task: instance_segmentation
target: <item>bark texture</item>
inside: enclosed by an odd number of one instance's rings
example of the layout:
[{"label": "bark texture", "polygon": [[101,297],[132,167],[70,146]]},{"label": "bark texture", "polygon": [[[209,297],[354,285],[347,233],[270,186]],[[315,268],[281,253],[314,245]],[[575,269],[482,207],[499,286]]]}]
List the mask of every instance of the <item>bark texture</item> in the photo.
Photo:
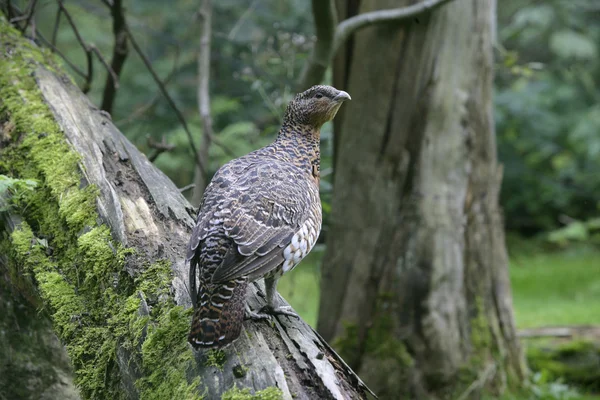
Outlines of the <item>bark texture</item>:
[{"label": "bark texture", "polygon": [[[467,398],[479,396],[483,387],[501,393],[508,383],[521,381],[524,373],[523,358],[515,332],[502,218],[497,199],[503,171],[497,161],[492,104],[492,22],[495,15],[495,0],[456,0],[414,20],[371,27],[355,35],[353,46],[337,56],[333,79],[353,96],[336,129],[336,161],[332,219],[323,267],[322,292],[318,328],[325,339],[332,340],[349,363],[382,398]],[[411,1],[361,0],[359,12],[409,5]]]},{"label": "bark texture", "polygon": [[[97,109],[56,66],[52,57],[36,48],[0,19],[0,133],[0,173],[15,178],[38,180],[34,191],[12,199],[10,213],[20,219],[6,217],[0,224],[0,248],[5,256],[0,259],[0,272],[19,295],[41,304],[59,338],[67,350],[74,368],[76,382],[83,398],[148,399],[174,399],[219,398],[224,395],[252,398],[251,393],[260,393],[262,399],[333,399],[364,398],[364,385],[319,336],[303,321],[280,316],[271,322],[247,322],[239,340],[220,351],[193,352],[186,340],[191,314],[187,283],[188,267],[184,262],[185,250],[195,212],[171,181],[148,161],[113,125],[108,115]],[[252,284],[248,294],[250,307],[255,310],[265,304],[261,284]]]}]

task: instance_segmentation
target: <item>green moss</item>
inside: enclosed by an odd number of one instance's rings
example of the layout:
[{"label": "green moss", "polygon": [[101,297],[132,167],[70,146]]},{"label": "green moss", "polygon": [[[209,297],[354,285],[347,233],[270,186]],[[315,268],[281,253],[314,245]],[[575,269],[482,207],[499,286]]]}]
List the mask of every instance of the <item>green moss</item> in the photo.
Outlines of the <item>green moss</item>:
[{"label": "green moss", "polygon": [[134,382],[142,399],[198,399],[199,378],[188,382],[186,373],[193,368],[193,355],[185,340],[191,312],[175,305],[170,293],[171,265],[166,259],[147,266],[136,276],[130,275],[125,269],[126,259],[133,253],[113,240],[107,227],[100,224],[96,208],[97,186],[86,185],[77,154],[72,151],[44,101],[35,81],[34,72],[39,63],[59,70],[52,56],[32,45],[0,17],[0,104],[0,119],[4,124],[9,144],[0,150],[0,173],[16,179],[30,179],[40,183],[19,202],[17,211],[25,220],[12,234],[0,236],[0,248],[8,250],[10,269],[16,277],[29,276],[32,294],[39,296],[51,317],[55,331],[66,346],[76,373],[76,383],[84,398],[124,398],[123,383],[117,360],[117,349],[130,350],[132,355],[127,362],[144,377]]},{"label": "green moss", "polygon": [[475,300],[475,316],[471,318],[470,324],[471,328],[471,342],[475,353],[489,349],[492,344],[492,339],[488,320],[485,313],[485,309],[482,297],[477,297]]},{"label": "green moss", "polygon": [[14,256],[24,270],[33,273],[37,281],[41,297],[48,304],[54,323],[55,328],[60,337],[66,340],[71,339],[78,326],[77,320],[84,312],[85,308],[76,295],[73,288],[58,271],[54,263],[49,260],[41,246],[37,242],[28,224],[24,222],[11,236],[15,252]]},{"label": "green moss", "polygon": [[334,338],[332,345],[343,359],[351,365],[353,365],[353,361],[356,356],[359,348],[358,331],[358,327],[355,323],[351,323],[347,321],[342,322],[344,329],[342,334]]},{"label": "green moss", "polygon": [[186,368],[181,368],[181,366],[191,367],[193,356],[186,342],[181,339],[186,337],[189,326],[190,310],[185,310],[179,306],[161,310],[156,324],[150,324],[148,328],[148,335],[142,346],[143,366],[147,376],[137,381],[136,384],[140,390],[140,397],[146,399],[154,399],[158,400],[170,398],[183,399],[201,399],[197,392],[200,382],[199,377],[188,384],[186,377]]},{"label": "green moss", "polygon": [[531,369],[544,375],[547,381],[562,380],[566,383],[577,385],[592,390],[596,390],[600,389],[600,345],[587,340],[580,339],[564,343],[556,342],[529,343],[526,349],[526,357]]},{"label": "green moss", "polygon": [[380,293],[377,300],[375,317],[371,326],[366,333],[365,343],[361,344],[359,340],[359,328],[355,323],[344,322],[344,333],[333,341],[333,345],[345,361],[346,360],[351,366],[360,356],[360,350],[364,345],[365,353],[375,358],[390,360],[400,370],[409,368],[414,365],[414,361],[412,357],[408,352],[404,343],[395,336],[395,322],[389,311],[386,311],[393,296],[393,293]]},{"label": "green moss", "polygon": [[226,354],[223,350],[217,349],[211,349],[207,352],[205,364],[207,366],[215,367],[222,371],[226,360]]},{"label": "green moss", "polygon": [[236,378],[242,378],[246,376],[247,375],[248,367],[245,366],[240,364],[238,364],[234,366],[232,370],[233,374]]},{"label": "green moss", "polygon": [[270,387],[252,394],[252,392],[247,388],[243,389],[237,388],[234,384],[234,387],[223,393],[221,400],[279,400],[283,398],[282,391],[278,388],[274,387]]}]

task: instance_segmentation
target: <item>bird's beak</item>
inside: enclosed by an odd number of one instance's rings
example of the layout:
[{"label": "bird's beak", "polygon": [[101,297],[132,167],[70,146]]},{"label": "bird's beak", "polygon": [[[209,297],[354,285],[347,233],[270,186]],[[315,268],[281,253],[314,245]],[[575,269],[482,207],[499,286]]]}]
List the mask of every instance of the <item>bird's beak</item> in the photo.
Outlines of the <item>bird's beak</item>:
[{"label": "bird's beak", "polygon": [[339,93],[332,99],[335,101],[341,102],[347,100],[351,100],[351,96],[346,92],[344,91],[339,91]]}]

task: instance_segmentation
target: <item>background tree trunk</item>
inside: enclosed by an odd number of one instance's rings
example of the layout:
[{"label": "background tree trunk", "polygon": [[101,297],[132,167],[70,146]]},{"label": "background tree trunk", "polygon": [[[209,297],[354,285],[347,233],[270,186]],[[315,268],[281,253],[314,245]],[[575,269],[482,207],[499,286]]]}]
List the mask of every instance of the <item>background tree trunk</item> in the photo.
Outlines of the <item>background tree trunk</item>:
[{"label": "background tree trunk", "polygon": [[[524,374],[523,359],[515,331],[502,220],[498,200],[502,169],[497,163],[492,103],[492,22],[495,16],[495,0],[456,0],[426,16],[399,24],[391,23],[365,29],[356,35],[352,49],[337,57],[334,72],[346,74],[333,80],[349,82],[345,88],[353,97],[337,129],[335,182],[331,223],[323,269],[318,329],[323,336],[334,343],[349,363],[382,398],[466,398],[479,395],[483,386],[501,393],[508,383],[520,383]],[[360,12],[409,5],[411,1],[361,0]]]},{"label": "background tree trunk", "polygon": [[[0,129],[0,173],[14,178],[38,180],[35,190],[11,197],[10,213],[22,219],[18,223],[5,212],[0,224],[0,272],[11,288],[33,303],[42,304],[57,335],[66,348],[75,371],[75,381],[83,398],[118,399],[174,399],[219,398],[225,393],[260,392],[264,399],[333,399],[364,398],[364,387],[358,378],[315,332],[302,321],[283,317],[267,322],[248,322],[239,340],[219,351],[193,352],[186,340],[190,322],[190,299],[187,287],[188,267],[184,261],[185,248],[193,223],[194,211],[172,182],[149,162],[114,126],[106,113],[99,111],[59,69],[48,54],[38,49],[0,18]],[[259,284],[254,284],[248,294],[250,307],[255,310],[265,303]],[[0,306],[5,308],[6,294],[3,282]],[[40,334],[46,333],[48,325],[40,322]],[[42,318],[43,314],[30,313],[28,318]]]}]

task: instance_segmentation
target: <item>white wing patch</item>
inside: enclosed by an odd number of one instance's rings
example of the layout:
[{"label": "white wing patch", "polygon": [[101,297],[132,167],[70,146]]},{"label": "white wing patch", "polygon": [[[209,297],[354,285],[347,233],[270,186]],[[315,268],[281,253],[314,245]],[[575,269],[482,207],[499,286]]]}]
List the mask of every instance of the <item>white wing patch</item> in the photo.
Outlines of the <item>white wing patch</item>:
[{"label": "white wing patch", "polygon": [[302,226],[298,232],[293,236],[291,242],[284,250],[284,254],[283,273],[287,272],[294,268],[312,249],[316,242],[321,228],[321,222],[308,219]]}]

